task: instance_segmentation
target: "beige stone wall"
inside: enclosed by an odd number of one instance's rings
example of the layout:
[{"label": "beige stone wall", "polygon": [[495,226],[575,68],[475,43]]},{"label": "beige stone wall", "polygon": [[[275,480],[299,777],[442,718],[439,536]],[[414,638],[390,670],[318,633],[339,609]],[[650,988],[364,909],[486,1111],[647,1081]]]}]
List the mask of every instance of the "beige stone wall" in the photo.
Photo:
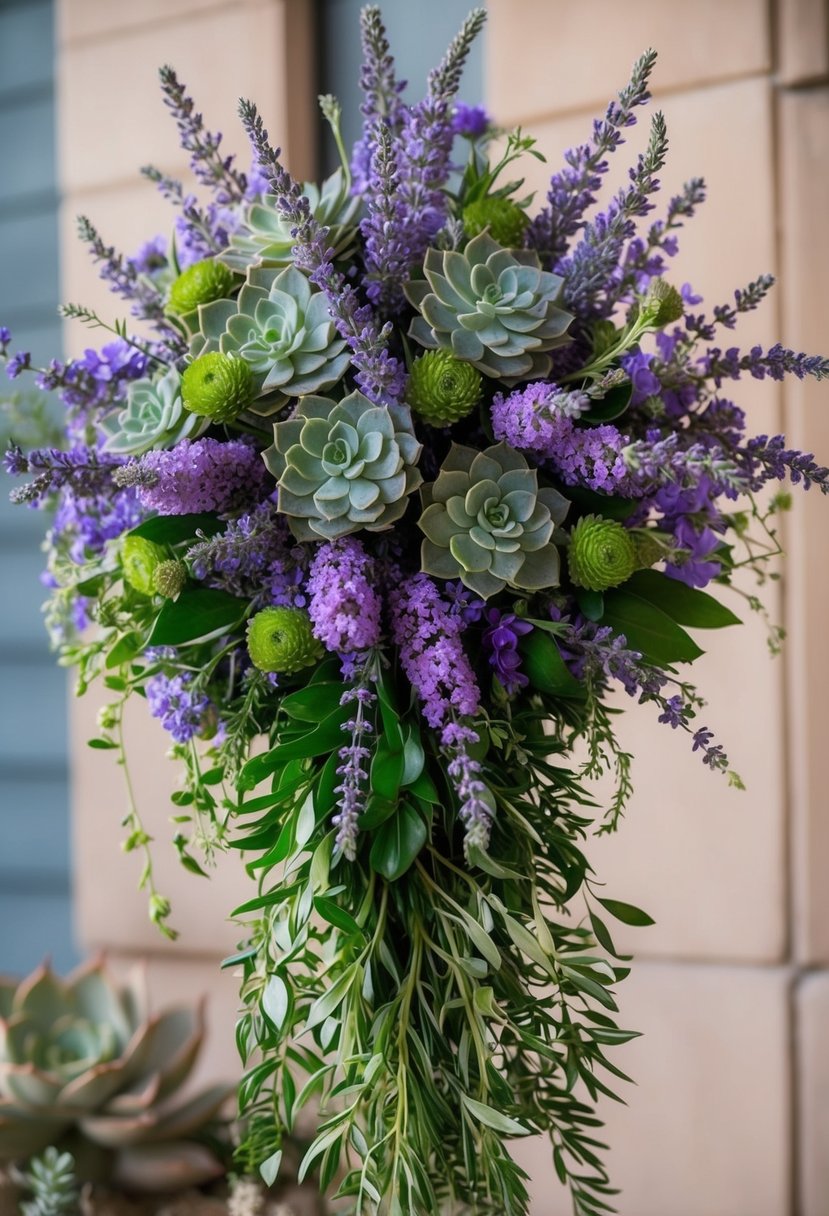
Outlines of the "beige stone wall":
[{"label": "beige stone wall", "polygon": [[[749,791],[733,793],[644,708],[625,716],[622,736],[639,757],[635,803],[619,837],[595,841],[590,856],[610,895],[642,904],[657,918],[656,927],[618,935],[638,959],[620,994],[623,1021],[646,1033],[617,1056],[638,1083],[625,1093],[629,1106],[606,1108],[612,1177],[622,1188],[622,1216],[827,1216],[829,1201],[829,971],[829,908],[824,877],[829,850],[827,718],[821,696],[829,675],[823,623],[828,586],[825,503],[814,494],[799,501],[785,528],[789,556],[784,583],[765,589],[772,614],[793,634],[783,660],[766,657],[763,623],[754,617],[741,632],[712,637],[696,672],[710,702],[705,721],[724,742]],[[740,329],[740,343],[783,341],[800,349],[828,349],[823,292],[829,264],[829,21],[824,0],[780,0],[773,23],[762,0],[701,0],[681,6],[654,0],[582,0],[569,6],[545,0],[490,0],[486,98],[497,119],[535,132],[552,165],[529,167],[532,184],[542,193],[563,149],[582,139],[637,55],[649,44],[661,51],[653,86],[672,138],[665,194],[693,174],[707,178],[710,199],[685,232],[672,277],[691,281],[710,307],[765,270],[781,273],[782,289]],[[312,171],[309,3],[299,0],[160,0],[59,0],[65,298],[110,303],[71,234],[75,213],[87,212],[108,239],[129,250],[169,218],[165,203],[134,177],[134,166],[152,159],[166,171],[185,172],[172,127],[152,88],[157,64],[171,60],[233,148],[235,98],[254,96],[297,175]],[[118,852],[123,799],[120,771],[83,747],[94,730],[95,693],[74,712],[76,907],[80,938],[126,958],[149,953],[158,992],[166,997],[213,990],[214,1039],[207,1069],[235,1068],[231,1036],[236,994],[232,977],[218,975],[215,959],[235,943],[225,910],[247,889],[232,857],[211,885],[181,874],[166,844],[172,771],[163,762],[164,739],[138,706],[129,719],[138,799],[157,842],[159,887],[174,894],[180,943],[166,947],[146,920],[144,898],[134,892],[136,861]],[[829,407],[825,386],[747,382],[737,394],[757,431],[787,429],[793,443],[829,458]],[[570,1210],[541,1144],[519,1147],[533,1177],[533,1216],[558,1216]],[[647,135],[640,124],[615,158],[615,184]],[[74,331],[73,349],[89,339]]]}]

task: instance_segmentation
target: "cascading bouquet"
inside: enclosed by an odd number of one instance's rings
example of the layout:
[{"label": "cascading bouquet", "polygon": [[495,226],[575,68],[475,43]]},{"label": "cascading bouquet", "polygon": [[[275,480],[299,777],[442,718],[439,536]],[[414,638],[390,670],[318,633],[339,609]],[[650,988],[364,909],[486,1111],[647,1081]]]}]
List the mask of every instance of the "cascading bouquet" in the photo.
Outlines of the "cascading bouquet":
[{"label": "cascading bouquet", "polygon": [[[239,109],[256,156],[250,177],[225,158],[171,68],[161,71],[163,92],[208,204],[152,168],[144,171],[179,209],[174,240],[157,239],[125,259],[83,219],[80,234],[139,324],[115,323],[116,341],[35,373],[66,404],[67,448],[9,452],[10,471],[35,475],[16,497],[58,510],[49,540],[50,627],[83,690],[97,677],[113,693],[92,746],[123,752],[122,704],[138,694],[171,734],[184,782],[174,797],[175,844],[186,867],[200,871],[215,849],[241,849],[257,893],[231,915],[244,922],[244,945],[228,963],[243,973],[238,1045],[247,1070],[239,1094],[248,1132],[239,1160],[271,1181],[280,1172],[281,1142],[310,1103],[318,1130],[300,1169],[354,1213],[526,1212],[525,1174],[508,1153],[509,1138],[541,1131],[580,1214],[610,1211],[594,1104],[622,1074],[606,1050],[632,1036],[615,1025],[613,987],[626,973],[605,918],[647,925],[644,912],[601,894],[582,849],[588,832],[612,830],[630,793],[630,759],[614,737],[614,687],[655,708],[659,721],[684,732],[706,765],[740,782],[699,714],[702,702],[684,671],[703,652],[688,631],[739,623],[714,594],[742,567],[764,579],[786,493],[764,494],[766,484],[787,479],[827,491],[829,472],[776,437],[746,437],[744,412],[723,393],[739,377],[827,376],[829,363],[776,346],[742,353],[717,337],[760,303],[772,283],[766,275],[706,316],[688,285],[679,290],[664,278],[678,230],[705,198],[695,179],[646,227],[668,145],[663,117],[655,114],[647,147],[603,211],[593,207],[611,156],[643,103],[656,55],[648,51],[587,142],[569,152],[537,214],[505,169],[535,146],[525,134],[498,131],[482,109],[456,103],[462,65],[485,14],[472,12],[417,103],[404,102],[377,7],[362,11],[364,132],[350,159],[343,149],[336,101],[322,98],[343,164],[321,187],[293,182],[250,102]],[[169,934],[170,904],[154,886],[148,836],[131,804],[126,848],[142,852],[152,919]],[[590,782],[612,771],[617,789],[602,816]],[[10,377],[32,364],[1,335]],[[104,326],[97,314],[73,304],[63,314]]]}]

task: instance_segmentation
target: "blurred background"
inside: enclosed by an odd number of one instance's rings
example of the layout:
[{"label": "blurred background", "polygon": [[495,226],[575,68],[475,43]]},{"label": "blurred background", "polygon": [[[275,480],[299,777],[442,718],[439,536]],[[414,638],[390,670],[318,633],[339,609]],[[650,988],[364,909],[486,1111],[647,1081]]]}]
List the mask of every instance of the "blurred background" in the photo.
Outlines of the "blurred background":
[{"label": "blurred background", "polygon": [[[829,1205],[829,762],[825,689],[829,681],[827,503],[800,495],[786,522],[786,577],[762,590],[771,617],[790,632],[783,658],[768,657],[765,622],[735,595],[730,603],[747,628],[711,639],[694,675],[709,699],[706,717],[749,789],[732,792],[644,707],[622,719],[622,739],[636,755],[636,798],[618,837],[593,841],[590,857],[610,896],[640,903],[657,919],[654,928],[626,932],[637,962],[619,994],[623,1022],[645,1033],[615,1058],[637,1081],[626,1106],[605,1110],[622,1216],[827,1216]],[[0,178],[0,320],[38,361],[103,344],[105,335],[57,324],[58,299],[80,301],[118,315],[74,235],[75,215],[88,214],[106,240],[127,252],[173,224],[168,207],[136,170],[148,161],[188,182],[189,172],[156,88],[156,68],[171,61],[228,147],[248,160],[234,111],[238,95],[254,98],[295,177],[315,177],[335,163],[316,110],[316,93],[333,92],[343,100],[347,144],[360,132],[358,0],[0,0],[0,106],[4,146]],[[647,45],[660,51],[652,89],[672,135],[664,201],[690,176],[705,176],[710,197],[681,239],[672,280],[691,283],[710,309],[766,270],[781,276],[771,304],[748,318],[733,341],[829,351],[825,290],[829,261],[829,9],[824,0],[701,0],[681,8],[655,0],[604,1],[490,0],[488,29],[470,61],[460,99],[485,103],[497,122],[536,134],[549,165],[527,160],[528,185],[542,196],[565,148],[582,142]],[[122,776],[105,754],[87,751],[101,697],[95,689],[71,705],[66,676],[49,655],[39,614],[42,518],[6,502],[0,495],[0,825],[0,972],[27,972],[47,953],[64,970],[91,950],[104,949],[118,964],[146,955],[157,995],[167,1000],[209,991],[213,1034],[203,1071],[234,1077],[235,980],[216,968],[239,932],[224,917],[246,889],[233,857],[221,866],[210,886],[179,871],[169,840],[174,769],[164,761],[165,737],[137,706],[128,724],[139,802],[155,836],[160,888],[172,896],[181,940],[171,947],[148,924],[134,859],[121,854]],[[415,97],[469,8],[467,0],[387,0],[382,8],[400,72]],[[829,403],[826,385],[742,384],[738,397],[756,431],[786,431],[793,444],[829,462]],[[569,1210],[543,1144],[523,1142],[519,1153],[533,1180],[533,1216],[559,1216]],[[618,187],[648,134],[641,119],[611,166],[610,187]]]}]

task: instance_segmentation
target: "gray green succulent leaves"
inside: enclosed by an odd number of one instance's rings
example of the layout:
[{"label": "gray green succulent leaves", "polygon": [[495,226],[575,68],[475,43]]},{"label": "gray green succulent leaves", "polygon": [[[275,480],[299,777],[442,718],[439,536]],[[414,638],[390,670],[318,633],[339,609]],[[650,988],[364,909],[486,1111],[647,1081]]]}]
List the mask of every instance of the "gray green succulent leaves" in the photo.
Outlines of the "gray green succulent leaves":
[{"label": "gray green succulent leaves", "polygon": [[126,403],[111,414],[101,425],[108,436],[105,447],[108,451],[125,455],[138,455],[157,448],[170,448],[185,438],[196,439],[210,424],[209,419],[198,417],[184,408],[181,389],[181,376],[174,367],[158,379],[142,378],[128,384]]},{"label": "gray green succulent leaves", "polygon": [[457,358],[468,361],[486,375],[511,383],[519,379],[534,379],[547,375],[551,367],[550,351],[567,340],[567,329],[573,317],[557,305],[562,283],[561,276],[542,270],[538,257],[533,251],[503,249],[486,231],[473,238],[462,252],[429,248],[424,263],[425,281],[413,281],[404,288],[408,299],[421,315],[413,319],[409,334],[425,348],[450,350]]},{"label": "gray green succulent leaves", "polygon": [[[250,266],[284,267],[291,264],[295,240],[292,234],[293,223],[280,212],[275,195],[265,195],[261,200],[253,202],[247,207],[240,225],[231,235],[229,245],[217,258],[228,267],[243,274]],[[350,183],[340,167],[319,187],[311,182],[303,185],[303,193],[308,200],[312,216],[327,229],[327,244],[339,259],[347,256],[355,238],[360,200],[350,192]]]},{"label": "gray green succulent leaves", "polygon": [[325,295],[313,289],[307,278],[292,265],[280,271],[272,268],[251,268],[237,299],[212,302],[199,308],[199,332],[191,343],[190,351],[194,357],[217,351],[244,359],[253,374],[255,395],[268,400],[250,405],[253,411],[267,416],[284,404],[287,398],[316,393],[333,387],[343,376],[349,363],[345,340],[338,336]]},{"label": "gray green succulent leaves", "polygon": [[537,471],[529,466],[525,458],[504,442],[480,451],[454,443],[435,481],[421,490],[424,511],[418,523],[425,536],[422,546],[422,568],[425,573],[444,579],[459,579],[484,600],[510,586],[524,591],[537,591],[558,585],[560,566],[558,550],[553,542],[554,527],[564,520],[570,503],[555,490],[538,486]]},{"label": "gray green succulent leaves", "polygon": [[388,528],[404,514],[409,496],[423,481],[417,466],[421,447],[414,434],[409,409],[399,404],[376,405],[357,390],[337,403],[322,396],[304,396],[292,418],[274,425],[274,445],[264,453],[265,462],[279,483],[279,504],[298,540],[333,539],[359,530],[380,531]]}]

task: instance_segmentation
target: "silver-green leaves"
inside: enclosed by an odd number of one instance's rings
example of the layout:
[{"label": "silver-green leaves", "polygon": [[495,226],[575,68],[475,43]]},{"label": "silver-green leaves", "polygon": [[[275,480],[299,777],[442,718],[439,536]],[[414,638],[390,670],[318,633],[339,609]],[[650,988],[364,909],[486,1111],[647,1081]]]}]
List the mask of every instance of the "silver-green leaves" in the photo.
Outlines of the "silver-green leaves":
[{"label": "silver-green leaves", "polygon": [[409,408],[396,404],[377,406],[357,390],[338,403],[324,397],[308,396],[302,399],[292,419],[274,425],[274,444],[263,456],[279,484],[279,507],[288,517],[292,530],[299,540],[332,539],[364,528],[373,532],[387,528],[404,514],[409,494],[423,481],[416,465],[422,447],[414,436]]},{"label": "silver-green leaves", "polygon": [[418,524],[425,535],[422,547],[422,570],[444,579],[460,578],[466,586],[485,599],[509,586],[532,592],[559,584],[559,554],[552,540],[555,525],[562,522],[570,505],[555,489],[538,487],[536,470],[530,468],[523,456],[502,442],[481,452],[454,443],[435,482],[422,488],[424,511]]},{"label": "silver-green leaves", "polygon": [[209,419],[200,418],[184,409],[182,398],[180,373],[172,367],[164,376],[156,380],[146,378],[133,381],[128,385],[126,405],[106,418],[102,425],[108,436],[106,447],[108,451],[126,455],[138,455],[155,448],[170,448],[184,438],[195,438],[209,426]]},{"label": "silver-green leaves", "polygon": [[470,241],[463,252],[428,249],[424,265],[425,281],[412,282],[405,288],[408,299],[421,314],[412,321],[409,334],[426,348],[450,350],[457,357],[471,363],[484,374],[507,382],[544,377],[551,368],[550,350],[566,341],[571,315],[556,305],[563,279],[541,269],[537,254],[531,251],[503,249],[485,231]]}]

